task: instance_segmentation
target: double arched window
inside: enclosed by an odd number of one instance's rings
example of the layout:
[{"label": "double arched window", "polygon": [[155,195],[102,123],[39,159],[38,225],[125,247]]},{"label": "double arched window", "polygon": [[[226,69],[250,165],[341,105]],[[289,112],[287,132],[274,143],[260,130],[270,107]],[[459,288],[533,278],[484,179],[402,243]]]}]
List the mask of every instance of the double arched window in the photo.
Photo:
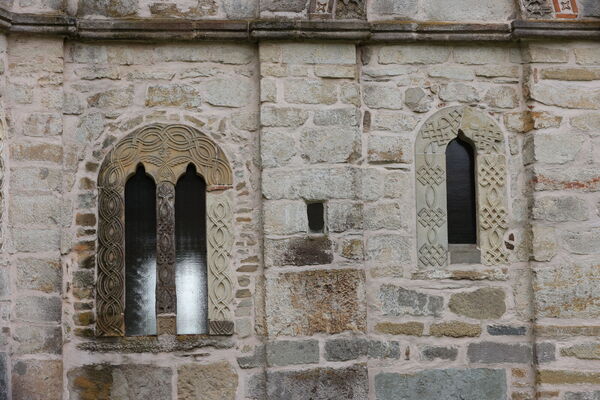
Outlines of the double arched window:
[{"label": "double arched window", "polygon": [[505,231],[507,227],[506,186],[506,163],[503,136],[496,122],[482,112],[469,107],[451,107],[439,111],[427,120],[419,132],[416,142],[416,158],[417,242],[418,265],[420,269],[435,272],[448,265],[451,254],[451,246],[455,244],[476,246],[478,255],[475,261],[488,265],[501,264],[507,262],[507,255],[503,248]]},{"label": "double arched window", "polygon": [[230,193],[232,184],[231,169],[223,151],[206,135],[189,126],[153,124],[139,129],[121,140],[107,156],[99,174],[99,240],[97,288],[96,293],[97,333],[101,336],[172,334],[233,334],[233,327],[230,304],[232,297],[232,284],[229,268],[232,240],[232,218]]}]

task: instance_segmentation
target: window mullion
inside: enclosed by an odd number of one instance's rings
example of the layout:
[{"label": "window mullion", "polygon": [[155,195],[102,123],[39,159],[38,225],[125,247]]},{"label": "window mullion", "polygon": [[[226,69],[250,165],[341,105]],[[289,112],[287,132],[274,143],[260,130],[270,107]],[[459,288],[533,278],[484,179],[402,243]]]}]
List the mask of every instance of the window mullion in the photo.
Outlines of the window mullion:
[{"label": "window mullion", "polygon": [[165,181],[157,184],[157,273],[156,296],[157,330],[158,334],[176,334],[176,307],[177,303],[175,281],[176,256],[175,243],[175,187],[173,183]]}]

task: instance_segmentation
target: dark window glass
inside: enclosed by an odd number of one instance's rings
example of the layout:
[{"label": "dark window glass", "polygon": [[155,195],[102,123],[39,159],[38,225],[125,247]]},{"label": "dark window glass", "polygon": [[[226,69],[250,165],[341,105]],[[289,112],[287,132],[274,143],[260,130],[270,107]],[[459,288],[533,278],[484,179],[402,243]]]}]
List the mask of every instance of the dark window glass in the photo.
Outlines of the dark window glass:
[{"label": "dark window glass", "polygon": [[454,244],[475,244],[477,240],[476,227],[476,200],[474,166],[474,154],[472,146],[459,138],[450,141],[446,151],[447,191],[448,231],[448,242]]},{"label": "dark window glass", "polygon": [[315,233],[320,233],[324,232],[324,204],[321,202],[316,202],[312,203],[308,203],[307,206],[308,223],[310,232]]},{"label": "dark window glass", "polygon": [[143,166],[139,166],[135,174],[127,182],[125,188],[125,259],[126,273],[125,326],[127,335],[151,335],[156,333],[155,298],[156,274],[156,212],[155,183],[145,172]]},{"label": "dark window glass", "polygon": [[176,185],[175,208],[176,271],[177,315],[177,333],[182,334],[194,334],[207,333],[207,255],[206,232],[206,186],[204,180],[196,174],[195,166],[189,165],[185,174],[179,180]]}]

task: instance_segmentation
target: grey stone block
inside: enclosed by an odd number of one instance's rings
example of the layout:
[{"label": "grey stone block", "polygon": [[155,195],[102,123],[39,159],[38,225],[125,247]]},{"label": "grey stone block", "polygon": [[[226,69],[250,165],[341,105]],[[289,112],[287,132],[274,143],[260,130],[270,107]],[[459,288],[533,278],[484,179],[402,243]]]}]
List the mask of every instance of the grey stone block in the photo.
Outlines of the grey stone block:
[{"label": "grey stone block", "polygon": [[532,350],[530,345],[518,344],[510,344],[490,342],[483,342],[479,343],[473,343],[469,345],[467,355],[470,362],[487,364],[496,363],[530,363],[532,360]]},{"label": "grey stone block", "polygon": [[401,352],[400,343],[395,341],[386,342],[384,341],[370,340],[368,344],[368,358],[383,359],[389,358],[394,359],[399,359],[401,356]]},{"label": "grey stone block", "polygon": [[592,392],[566,392],[564,398],[564,400],[600,400],[600,391],[596,391]]},{"label": "grey stone block", "polygon": [[383,285],[380,290],[379,298],[382,303],[382,310],[384,315],[403,316],[401,315],[424,316],[440,316],[443,306],[443,297],[429,295],[412,290],[408,290],[401,287],[390,285]]},{"label": "grey stone block", "polygon": [[367,355],[369,345],[367,339],[357,338],[342,338],[338,339],[328,340],[325,344],[325,359],[329,361],[346,361],[355,359]]},{"label": "grey stone block", "polygon": [[[596,0],[579,0],[579,5],[581,9],[581,15],[585,17],[600,17],[600,3]],[[600,398],[599,396],[595,398]]]},{"label": "grey stone block", "polygon": [[336,399],[353,400],[363,400],[368,398],[368,376],[366,366],[360,364],[349,367],[337,369],[329,368],[321,368],[297,371],[283,371],[269,372],[267,378],[267,399],[272,400],[332,400]]},{"label": "grey stone block", "polygon": [[265,345],[258,345],[254,350],[253,354],[249,356],[238,357],[237,360],[239,366],[243,369],[247,369],[259,367],[264,365],[265,361]]},{"label": "grey stone block", "polygon": [[271,342],[267,344],[266,349],[267,364],[270,366],[281,366],[301,364],[319,363],[319,345],[317,340],[293,341],[282,340],[284,341]]},{"label": "grey stone block", "polygon": [[60,322],[61,318],[61,299],[58,297],[46,297],[29,296],[25,297],[22,297],[16,300],[15,311],[15,315],[17,319],[36,322]]},{"label": "grey stone block", "polygon": [[437,359],[454,361],[457,357],[458,353],[458,349],[450,347],[432,346],[427,346],[422,349],[421,353],[423,359],[431,361]]},{"label": "grey stone block", "polygon": [[29,324],[22,326],[17,326],[13,328],[13,339],[15,343],[15,352],[21,354],[41,353],[62,354],[62,332],[60,326],[37,326]]},{"label": "grey stone block", "polygon": [[308,4],[308,0],[264,0],[260,2],[261,7],[261,11],[284,12],[301,12],[306,8]]},{"label": "grey stone block", "polygon": [[8,363],[9,363],[7,353],[0,353],[0,400],[8,400],[8,384],[9,386],[8,377],[9,368]]},{"label": "grey stone block", "polygon": [[506,400],[506,375],[504,370],[496,369],[445,369],[424,371],[413,374],[380,373],[375,376],[376,400],[420,399],[418,400],[454,400],[458,399],[465,400]]},{"label": "grey stone block", "polygon": [[556,351],[555,344],[551,343],[536,343],[535,348],[535,358],[537,363],[544,363],[554,361],[556,360]]},{"label": "grey stone block", "polygon": [[487,331],[490,335],[497,336],[507,335],[511,336],[515,336],[525,335],[527,331],[527,327],[523,326],[518,326],[496,325],[491,325],[487,327]]},{"label": "grey stone block", "polygon": [[10,276],[9,269],[4,267],[0,268],[0,298],[6,298],[10,296]]}]

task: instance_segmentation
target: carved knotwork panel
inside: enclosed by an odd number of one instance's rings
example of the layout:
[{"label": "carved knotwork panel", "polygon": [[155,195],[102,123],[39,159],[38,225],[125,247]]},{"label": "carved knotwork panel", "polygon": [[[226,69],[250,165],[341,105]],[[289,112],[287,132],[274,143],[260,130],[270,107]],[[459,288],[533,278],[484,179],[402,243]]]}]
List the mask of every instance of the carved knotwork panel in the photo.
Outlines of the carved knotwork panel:
[{"label": "carved knotwork panel", "polygon": [[419,268],[438,270],[448,265],[448,248],[446,182],[446,160],[445,155],[447,144],[462,132],[466,139],[473,143],[476,151],[477,165],[476,177],[478,210],[479,244],[482,256],[482,263],[490,266],[507,262],[507,255],[503,248],[503,239],[507,226],[506,185],[506,160],[504,154],[504,144],[502,132],[494,120],[479,111],[466,107],[453,107],[441,110],[426,121],[420,131],[416,141],[415,169],[417,212],[417,251]]},{"label": "carved knotwork panel", "polygon": [[[144,165],[146,171],[157,183],[157,272],[157,314],[176,312],[174,238],[174,215],[173,211],[174,185],[190,163],[194,164],[198,173],[203,176],[209,190],[215,190],[222,195],[218,198],[226,198],[232,183],[232,172],[225,154],[208,136],[193,128],[183,125],[154,124],[139,129],[122,139],[106,157],[99,172],[98,229],[98,271],[96,297],[97,333],[102,336],[123,336],[125,331],[124,322],[124,276],[125,264],[124,185],[140,163]],[[211,283],[215,285],[213,297],[209,297],[209,317],[216,315],[221,326],[232,326],[228,303],[232,298],[232,286],[229,274],[229,258],[233,241],[231,226],[232,215],[230,202],[221,200],[207,217],[209,250],[207,255],[209,267],[208,272],[209,292]],[[210,314],[212,301],[218,305],[211,308],[218,311]],[[220,330],[230,332],[232,328]],[[207,201],[213,196],[207,194]]]}]

